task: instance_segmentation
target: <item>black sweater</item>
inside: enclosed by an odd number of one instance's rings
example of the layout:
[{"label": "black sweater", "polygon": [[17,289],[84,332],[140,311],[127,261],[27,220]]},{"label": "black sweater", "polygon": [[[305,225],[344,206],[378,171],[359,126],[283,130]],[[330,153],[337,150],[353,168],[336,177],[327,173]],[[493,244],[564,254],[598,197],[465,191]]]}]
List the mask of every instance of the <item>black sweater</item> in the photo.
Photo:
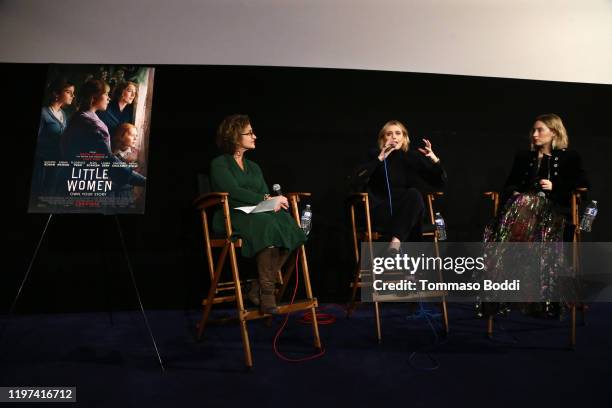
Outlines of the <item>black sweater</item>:
[{"label": "black sweater", "polygon": [[[392,197],[410,188],[420,186],[422,179],[436,189],[440,189],[446,185],[447,175],[440,162],[435,164],[428,158],[419,152],[410,150],[406,152],[395,150],[386,159],[386,165]],[[374,149],[369,152],[368,160],[358,167],[355,171],[355,176],[365,187],[370,197],[370,204],[374,207],[388,200],[388,194],[384,163],[378,159],[379,150]]]}]

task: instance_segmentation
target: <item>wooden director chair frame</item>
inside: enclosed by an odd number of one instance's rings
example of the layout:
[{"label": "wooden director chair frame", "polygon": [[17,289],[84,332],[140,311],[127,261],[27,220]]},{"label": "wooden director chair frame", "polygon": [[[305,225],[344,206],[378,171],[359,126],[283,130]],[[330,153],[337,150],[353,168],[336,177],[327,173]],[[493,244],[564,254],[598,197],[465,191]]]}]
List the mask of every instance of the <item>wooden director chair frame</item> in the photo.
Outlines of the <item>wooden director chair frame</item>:
[{"label": "wooden director chair frame", "polygon": [[[373,252],[372,243],[382,238],[384,234],[373,230],[372,226],[368,193],[363,192],[361,193],[354,193],[349,196],[349,204],[352,232],[354,255],[356,264],[353,282],[351,284],[351,297],[347,313],[347,318],[351,316],[357,305],[357,289],[363,287],[361,279],[362,270],[361,265],[362,254],[360,248],[360,242],[367,242],[369,245],[370,259]],[[444,330],[447,336],[449,332],[448,313],[445,292],[430,292],[423,294],[415,295],[414,301],[416,301],[423,297],[440,297]],[[435,215],[433,207],[433,203],[437,197],[443,196],[443,192],[434,192],[426,194],[426,206],[431,224],[435,226]],[[380,308],[379,302],[373,302],[374,304],[377,339],[379,343],[382,341]],[[433,239],[435,256],[440,256],[437,231],[434,227],[433,230],[429,230],[423,231],[423,236]],[[356,218],[356,209],[362,206],[364,213],[365,227],[365,231],[359,231]],[[442,282],[441,270],[439,277]]]},{"label": "wooden director chair frame", "polygon": [[[236,252],[236,248],[242,247],[242,239],[232,240],[231,214],[228,199],[230,195],[226,192],[210,192],[200,195],[193,203],[200,212],[204,235],[204,245],[211,281],[210,289],[206,298],[202,303],[204,307],[202,317],[197,327],[197,338],[201,340],[213,305],[228,302],[236,302],[238,317],[243,344],[245,364],[249,369],[253,366],[253,362],[246,321],[270,317],[270,314],[262,314],[259,309],[247,309],[244,304]],[[302,271],[306,298],[289,305],[277,304],[281,315],[303,310],[310,310],[312,314],[312,325],[315,349],[321,350],[321,345],[316,314],[317,300],[312,293],[305,247],[301,245],[289,259],[293,259],[299,255]],[[209,226],[208,215],[212,215],[219,205],[224,214],[225,233],[220,237],[214,237],[211,233]],[[299,192],[286,194],[290,204],[292,215],[300,227],[300,220],[298,206],[301,197],[309,197],[310,193]],[[282,279],[282,287],[277,294],[277,302],[279,302],[295,269],[295,263],[289,261]],[[232,281],[221,282],[220,278],[228,256],[232,275]],[[220,248],[221,252],[215,264],[213,256],[213,248]]]},{"label": "wooden director chair frame", "polygon": [[[572,253],[572,264],[574,271],[578,271],[580,265],[578,245],[581,240],[581,231],[579,227],[580,221],[580,216],[579,211],[582,197],[589,189],[580,187],[574,190],[571,195],[571,220],[574,227],[572,240],[573,244]],[[585,320],[586,305],[582,304],[577,305],[575,301],[570,304],[570,348],[574,349],[576,345],[576,311],[578,307],[581,310],[583,323]],[[500,193],[493,191],[484,192],[484,196],[488,198],[492,201],[492,211],[494,219],[498,216],[500,205]],[[494,316],[489,316],[487,320],[487,337],[492,338],[493,332]]]}]

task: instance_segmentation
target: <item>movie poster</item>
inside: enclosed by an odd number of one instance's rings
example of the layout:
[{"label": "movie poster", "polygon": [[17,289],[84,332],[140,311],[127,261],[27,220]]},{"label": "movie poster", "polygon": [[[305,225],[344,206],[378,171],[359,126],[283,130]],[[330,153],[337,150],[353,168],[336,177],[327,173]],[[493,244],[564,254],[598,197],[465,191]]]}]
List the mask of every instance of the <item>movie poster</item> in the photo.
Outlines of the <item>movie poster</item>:
[{"label": "movie poster", "polygon": [[147,176],[147,159],[153,92],[154,69],[149,67],[114,65],[51,65],[48,72],[37,137],[30,194],[29,213],[102,213],[106,214],[127,213],[144,214]]}]

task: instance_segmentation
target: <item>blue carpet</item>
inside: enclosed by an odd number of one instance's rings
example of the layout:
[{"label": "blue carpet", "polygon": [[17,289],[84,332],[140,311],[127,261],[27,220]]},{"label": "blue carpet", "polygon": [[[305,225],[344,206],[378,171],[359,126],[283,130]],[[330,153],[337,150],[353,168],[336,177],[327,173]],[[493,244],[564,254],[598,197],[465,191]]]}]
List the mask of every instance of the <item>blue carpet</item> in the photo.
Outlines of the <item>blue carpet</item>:
[{"label": "blue carpet", "polygon": [[[497,320],[494,340],[485,338],[485,320],[474,319],[470,305],[451,305],[449,311],[451,332],[448,338],[435,335],[426,319],[407,319],[410,312],[406,304],[382,304],[383,343],[376,343],[372,305],[362,305],[349,320],[345,318],[342,305],[324,305],[325,311],[337,317],[336,323],[319,327],[327,354],[318,359],[301,363],[288,363],[277,358],[272,349],[273,336],[283,319],[277,317],[270,328],[261,321],[249,322],[249,328],[255,367],[250,373],[244,369],[241,338],[237,324],[209,325],[201,342],[194,340],[195,325],[200,315],[199,311],[149,311],[148,316],[167,370],[162,373],[154,354],[143,320],[138,312],[110,313],[90,313],[17,316],[10,320],[0,344],[0,386],[76,386],[78,403],[64,405],[91,407],[283,406],[294,407],[360,406],[397,403],[412,407],[432,407],[453,403],[500,407],[541,406],[576,406],[608,400],[612,374],[612,304],[591,304],[587,317],[588,326],[578,327],[577,350],[568,351],[569,323],[522,316],[518,311]],[[314,353],[311,327],[298,322],[295,314],[280,340],[280,351],[296,359]],[[439,317],[431,323],[441,333]]]}]

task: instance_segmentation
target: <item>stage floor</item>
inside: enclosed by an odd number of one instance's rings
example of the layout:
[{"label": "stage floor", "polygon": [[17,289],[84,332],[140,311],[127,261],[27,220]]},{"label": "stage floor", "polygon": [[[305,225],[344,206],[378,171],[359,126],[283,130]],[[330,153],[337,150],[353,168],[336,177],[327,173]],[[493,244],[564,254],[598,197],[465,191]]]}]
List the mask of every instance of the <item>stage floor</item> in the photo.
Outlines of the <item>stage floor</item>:
[{"label": "stage floor", "polygon": [[[325,304],[322,311],[336,316],[336,323],[319,326],[326,354],[317,359],[300,363],[289,363],[277,358],[272,347],[273,339],[283,320],[278,316],[269,328],[264,321],[253,321],[248,324],[255,367],[250,373],[244,370],[241,337],[237,324],[209,325],[201,342],[194,340],[195,325],[200,316],[200,311],[146,311],[167,371],[161,372],[140,312],[89,313],[15,316],[9,323],[0,344],[0,386],[76,386],[78,403],[65,406],[107,407],[272,406],[310,407],[347,405],[356,406],[397,403],[412,407],[437,406],[458,402],[501,407],[534,406],[574,406],[609,400],[609,387],[612,381],[612,304],[590,304],[586,326],[577,326],[577,350],[569,351],[569,318],[562,322],[523,316],[517,310],[508,317],[496,319],[495,337],[491,340],[485,337],[486,320],[474,318],[470,305],[449,305],[450,335],[443,339],[440,319],[413,319],[408,304],[382,304],[383,342],[377,345],[372,305],[362,304],[350,319],[345,318],[343,305]],[[314,353],[311,327],[298,322],[299,315],[291,315],[288,326],[279,341],[279,350],[294,359]],[[438,313],[436,304],[424,304],[433,312]]]}]

